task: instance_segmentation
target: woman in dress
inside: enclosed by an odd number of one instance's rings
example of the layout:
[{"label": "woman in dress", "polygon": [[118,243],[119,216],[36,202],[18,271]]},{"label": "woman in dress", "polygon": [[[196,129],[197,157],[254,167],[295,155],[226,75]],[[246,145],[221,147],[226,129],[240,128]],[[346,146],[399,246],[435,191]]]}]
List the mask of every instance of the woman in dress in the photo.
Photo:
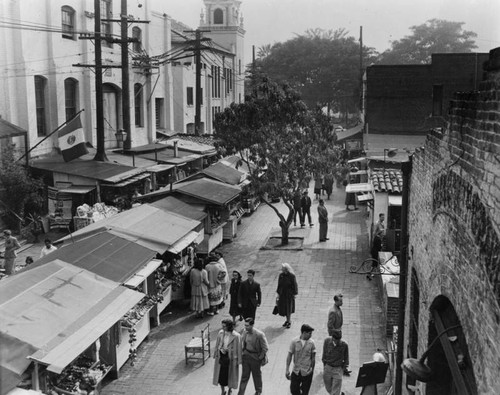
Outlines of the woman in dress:
[{"label": "woman in dress", "polygon": [[229,312],[233,319],[233,323],[236,323],[236,316],[239,316],[239,320],[242,322],[243,318],[241,314],[241,310],[238,305],[238,293],[242,278],[241,274],[237,271],[233,271],[232,278],[229,290],[230,298],[230,307]]},{"label": "woman in dress", "polygon": [[[231,395],[233,389],[238,388],[239,380],[239,366],[242,360],[242,351],[240,339],[241,335],[234,330],[234,323],[229,319],[222,320],[222,327],[217,336],[214,354],[215,362],[214,366],[213,385],[220,385],[222,395]],[[229,391],[224,390],[227,386]]]},{"label": "woman in dress", "polygon": [[196,312],[196,318],[203,318],[203,312],[210,307],[208,297],[208,285],[209,283],[208,278],[207,271],[203,269],[203,265],[201,259],[196,259],[193,268],[190,273],[191,295],[191,310]]},{"label": "woman in dress", "polygon": [[277,294],[278,294],[277,299],[278,312],[280,316],[286,316],[286,320],[282,327],[290,328],[291,324],[291,316],[295,311],[295,297],[298,293],[298,288],[295,275],[291,266],[287,263],[282,263],[282,266],[278,281]]},{"label": "woman in dress", "polygon": [[218,257],[213,256],[209,256],[205,269],[207,271],[208,277],[209,286],[208,291],[208,297],[210,305],[210,310],[207,314],[212,316],[218,313],[218,306],[222,303],[223,299],[222,289],[220,282],[220,273],[223,271],[218,263]]},{"label": "woman in dress", "polygon": [[315,198],[317,201],[320,197],[322,192],[323,180],[322,176],[319,174],[318,173],[315,177],[314,182],[314,188]]}]

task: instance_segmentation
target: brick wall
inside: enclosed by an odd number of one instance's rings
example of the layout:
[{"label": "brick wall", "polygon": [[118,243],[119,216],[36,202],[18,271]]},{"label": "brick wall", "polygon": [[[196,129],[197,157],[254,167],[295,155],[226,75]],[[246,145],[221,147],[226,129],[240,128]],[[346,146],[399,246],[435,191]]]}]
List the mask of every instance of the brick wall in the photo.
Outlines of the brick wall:
[{"label": "brick wall", "polygon": [[[441,133],[435,131],[428,136],[425,147],[414,154],[410,190],[409,223],[409,274],[414,268],[418,275],[420,287],[419,342],[419,356],[427,349],[430,317],[429,308],[437,296],[442,295],[450,300],[460,320],[467,343],[479,394],[492,394],[500,388],[500,252],[500,48],[491,51],[489,61],[485,63],[486,79],[479,84],[479,91],[455,93],[450,108],[448,128]],[[408,314],[406,320],[405,339],[408,344]]]}]

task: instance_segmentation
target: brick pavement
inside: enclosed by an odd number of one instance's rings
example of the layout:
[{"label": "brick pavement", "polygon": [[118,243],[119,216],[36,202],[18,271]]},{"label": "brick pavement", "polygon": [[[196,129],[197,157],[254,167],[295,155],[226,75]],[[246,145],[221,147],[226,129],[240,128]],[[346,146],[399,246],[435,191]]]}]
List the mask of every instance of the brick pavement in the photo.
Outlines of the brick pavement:
[{"label": "brick pavement", "polygon": [[[256,327],[265,332],[270,345],[269,364],[263,368],[264,394],[289,394],[289,384],[284,375],[287,352],[290,340],[299,335],[301,323],[308,323],[316,329],[313,335],[318,349],[317,362],[310,394],[326,394],[322,380],[323,367],[321,362],[322,344],[327,334],[326,326],[327,312],[332,303],[333,294],[340,291],[344,294],[344,337],[350,348],[352,377],[344,377],[343,390],[346,395],[358,394],[361,390],[354,387],[359,366],[370,359],[376,348],[386,349],[385,329],[378,291],[374,282],[367,282],[364,276],[349,274],[349,267],[360,262],[368,256],[368,239],[365,208],[358,211],[345,211],[344,191],[339,189],[334,191],[333,199],[325,202],[331,221],[328,234],[330,241],[318,243],[318,224],[311,228],[292,227],[291,236],[304,236],[303,251],[259,250],[269,235],[279,231],[275,215],[268,206],[262,205],[249,217],[244,217],[235,240],[221,247],[230,271],[235,269],[243,273],[251,266],[256,272],[256,280],[260,282],[263,290],[263,304],[257,311]],[[192,336],[198,335],[203,325],[208,321],[211,326],[211,338],[215,339],[221,320],[229,317],[227,306],[218,316],[195,319],[187,311],[186,305],[174,304],[162,318],[161,325],[153,330],[146,341],[140,346],[135,366],[125,364],[118,379],[108,383],[102,390],[103,395],[122,394],[176,395],[219,394],[221,389],[212,385],[213,359],[209,359],[204,365],[191,363],[186,367],[184,357],[184,346]],[[296,272],[299,289],[291,330],[282,328],[283,318],[271,314],[275,299],[278,274],[281,262],[289,262]],[[247,387],[247,394],[253,394],[254,389],[252,380]],[[312,210],[314,222],[317,218],[315,200]],[[239,323],[237,329],[242,329],[243,325]]]}]

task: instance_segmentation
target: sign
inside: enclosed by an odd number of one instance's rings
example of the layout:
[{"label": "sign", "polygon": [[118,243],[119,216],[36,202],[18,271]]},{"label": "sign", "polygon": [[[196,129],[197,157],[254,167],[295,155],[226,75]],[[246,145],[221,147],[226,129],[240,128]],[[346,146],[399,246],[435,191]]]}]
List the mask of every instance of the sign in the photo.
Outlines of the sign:
[{"label": "sign", "polygon": [[350,152],[351,151],[361,151],[362,149],[362,140],[358,139],[354,139],[356,140],[346,140],[345,145],[345,147],[346,151]]}]

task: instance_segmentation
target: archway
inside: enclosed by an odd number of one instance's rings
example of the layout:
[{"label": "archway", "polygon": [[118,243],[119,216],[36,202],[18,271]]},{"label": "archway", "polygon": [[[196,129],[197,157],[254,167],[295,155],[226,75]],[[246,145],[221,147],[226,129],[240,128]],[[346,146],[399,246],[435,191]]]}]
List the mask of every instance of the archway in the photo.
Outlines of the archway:
[{"label": "archway", "polygon": [[426,395],[440,395],[444,394],[453,395],[477,395],[477,387],[475,379],[466,339],[462,329],[460,320],[450,300],[444,296],[440,295],[434,299],[430,309],[432,319],[429,323],[428,347],[430,347],[428,353],[427,364],[433,373],[432,380],[427,383],[426,390]]}]

